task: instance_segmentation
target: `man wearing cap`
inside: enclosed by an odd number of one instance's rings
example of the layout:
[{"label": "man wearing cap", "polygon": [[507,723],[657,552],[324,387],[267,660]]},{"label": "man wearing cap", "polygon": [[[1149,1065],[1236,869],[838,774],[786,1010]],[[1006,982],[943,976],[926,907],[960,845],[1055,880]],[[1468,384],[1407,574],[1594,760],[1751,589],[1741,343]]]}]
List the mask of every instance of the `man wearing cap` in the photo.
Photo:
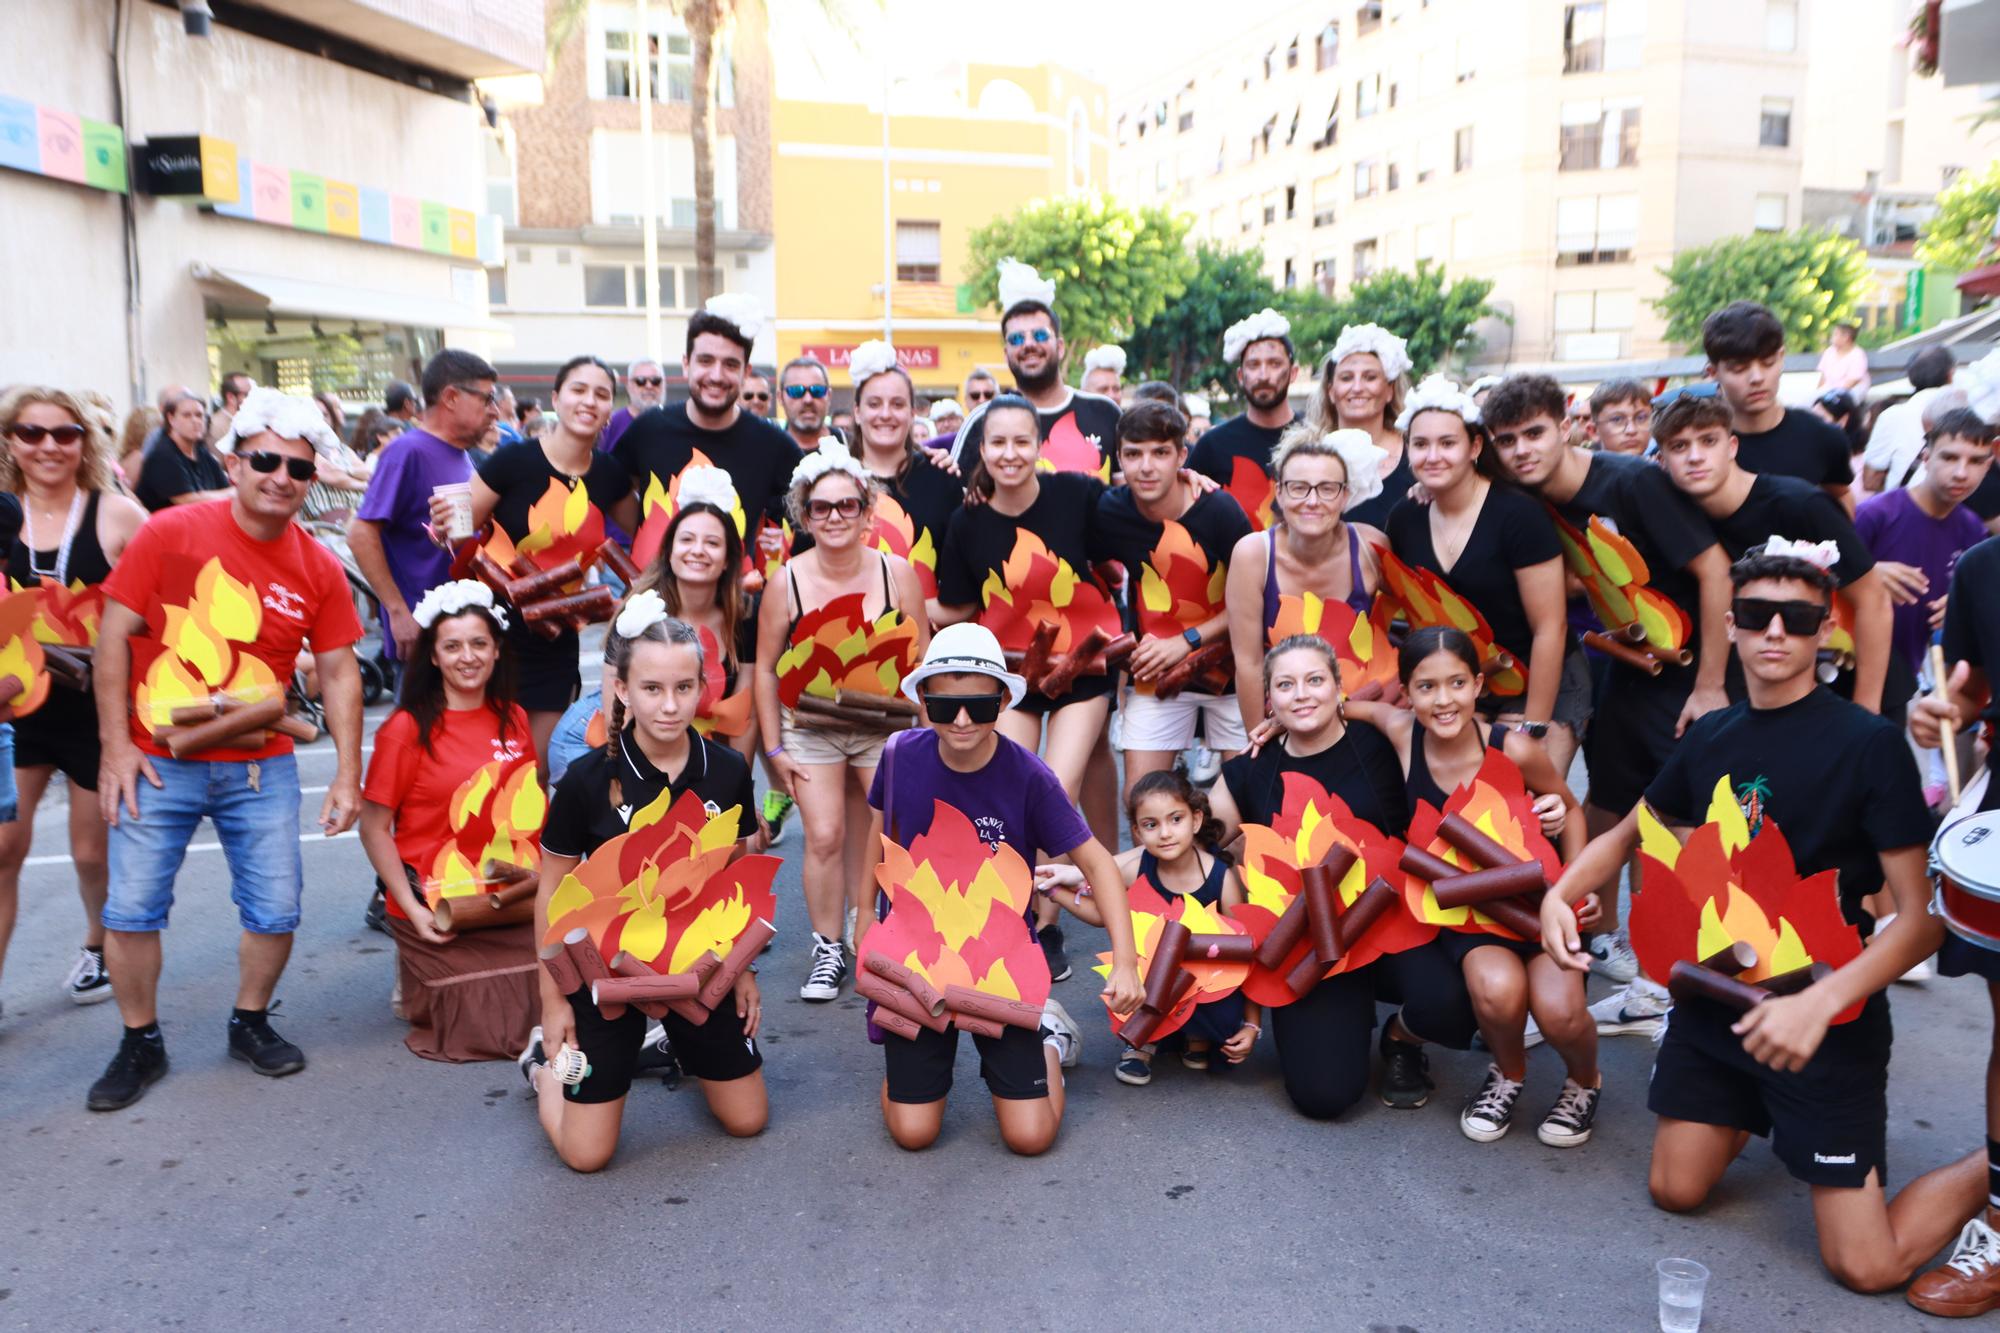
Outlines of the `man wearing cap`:
[{"label": "man wearing cap", "polygon": [[616,411],[600,437],[598,448],[609,453],[635,419],[644,412],[662,405],[665,397],[665,374],[659,363],[649,359],[642,359],[629,364],[626,380],[628,405]]},{"label": "man wearing cap", "polygon": [[[338,443],[313,401],[261,387],[248,393],[221,443],[231,498],[160,511],[137,531],[103,586],[106,597],[94,665],[94,688],[102,741],[98,799],[110,826],[106,953],[124,1029],[120,1046],[86,1100],[93,1111],[129,1106],[168,1070],[156,1005],[162,950],[178,870],[204,816],[216,826],[242,928],[235,1010],[227,1025],[227,1052],[267,1077],[295,1073],[306,1065],[302,1051],[272,1030],[267,1012],[299,922],[302,885],[299,824],[300,790],[291,737],[267,728],[280,714],[300,650],[311,646],[338,765],[322,803],[320,826],[329,837],[351,828],[359,810],[361,686],[353,645],[362,635],[347,582],[337,560],[295,523],[315,474],[317,457],[332,455]],[[263,713],[247,730],[227,731],[232,713]],[[220,712],[221,734],[209,732],[198,716]]]},{"label": "man wearing cap", "polygon": [[1237,382],[1246,399],[1245,411],[1206,430],[1189,456],[1189,466],[1231,491],[1255,526],[1262,527],[1262,514],[1268,512],[1271,489],[1268,473],[1271,457],[1285,428],[1296,419],[1287,395],[1296,373],[1295,350],[1289,335],[1289,322],[1282,314],[1268,308],[1231,326],[1224,335],[1224,360],[1235,366]]},{"label": "man wearing cap", "polygon": [[1128,361],[1126,351],[1120,346],[1107,344],[1092,349],[1085,357],[1085,370],[1081,385],[1084,392],[1094,393],[1116,402],[1120,401],[1122,380]]}]

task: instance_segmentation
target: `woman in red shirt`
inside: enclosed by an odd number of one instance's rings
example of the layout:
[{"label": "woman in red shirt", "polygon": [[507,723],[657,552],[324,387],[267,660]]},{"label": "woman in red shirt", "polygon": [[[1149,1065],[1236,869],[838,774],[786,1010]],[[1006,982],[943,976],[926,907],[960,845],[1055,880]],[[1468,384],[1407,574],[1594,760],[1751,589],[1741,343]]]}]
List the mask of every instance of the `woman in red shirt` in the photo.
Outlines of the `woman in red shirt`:
[{"label": "woman in red shirt", "polygon": [[459,580],[428,591],[412,613],[422,631],[408,660],[399,707],[378,730],[364,791],[359,836],[380,881],[387,889],[388,924],[398,946],[399,988],[412,1029],[405,1045],[423,1058],[455,1062],[512,1058],[527,1040],[539,999],[530,897],[508,913],[509,924],[455,933],[439,929],[426,889],[443,888],[451,897],[452,880],[479,877],[498,840],[538,847],[543,799],[533,770],[534,748],[526,712],[513,701],[506,618],[483,583]]}]

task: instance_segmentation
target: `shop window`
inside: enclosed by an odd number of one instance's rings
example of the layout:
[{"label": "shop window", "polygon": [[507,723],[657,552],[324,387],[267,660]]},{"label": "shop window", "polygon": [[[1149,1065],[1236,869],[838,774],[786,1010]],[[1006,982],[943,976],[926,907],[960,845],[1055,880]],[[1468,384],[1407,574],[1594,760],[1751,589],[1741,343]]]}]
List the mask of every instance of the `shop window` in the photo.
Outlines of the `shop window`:
[{"label": "shop window", "polygon": [[896,247],[897,281],[915,283],[937,283],[941,281],[941,224],[933,221],[897,221],[895,243]]},{"label": "shop window", "polygon": [[592,307],[612,307],[623,308],[629,306],[628,291],[628,269],[622,265],[597,265],[585,264],[583,268],[585,305]]}]

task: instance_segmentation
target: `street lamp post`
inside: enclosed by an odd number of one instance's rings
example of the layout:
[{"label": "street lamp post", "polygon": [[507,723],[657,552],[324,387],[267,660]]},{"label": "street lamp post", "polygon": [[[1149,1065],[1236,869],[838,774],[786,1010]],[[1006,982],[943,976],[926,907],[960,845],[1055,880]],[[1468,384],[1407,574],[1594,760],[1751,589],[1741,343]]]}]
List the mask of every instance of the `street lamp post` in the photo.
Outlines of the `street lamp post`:
[{"label": "street lamp post", "polygon": [[894,256],[894,226],[891,203],[890,104],[892,81],[886,57],[882,67],[882,179],[883,279],[883,340],[893,344],[893,287],[895,275]]},{"label": "street lamp post", "polygon": [[649,0],[636,0],[633,50],[639,106],[640,134],[642,151],[641,180],[643,194],[640,216],[643,268],[641,282],[644,298],[646,351],[648,358],[662,364],[661,313],[659,303],[655,144],[653,122],[651,65],[654,51],[649,19]]}]

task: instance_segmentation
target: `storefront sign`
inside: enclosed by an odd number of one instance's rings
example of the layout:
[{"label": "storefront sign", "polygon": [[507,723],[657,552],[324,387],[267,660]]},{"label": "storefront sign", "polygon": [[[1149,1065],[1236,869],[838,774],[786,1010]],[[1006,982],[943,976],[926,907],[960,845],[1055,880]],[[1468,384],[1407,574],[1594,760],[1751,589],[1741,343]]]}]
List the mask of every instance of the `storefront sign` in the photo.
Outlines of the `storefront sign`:
[{"label": "storefront sign", "polygon": [[16,98],[0,96],[0,166],[118,193],[127,192],[126,146],[121,127]]},{"label": "storefront sign", "polygon": [[218,202],[234,202],[240,197],[236,148],[231,142],[207,136],[161,136],[139,145],[136,151],[142,193],[171,197],[196,197]]},{"label": "storefront sign", "polygon": [[[939,346],[934,345],[896,346],[897,362],[904,370],[934,370],[940,366]],[[848,365],[850,355],[859,344],[838,344],[834,345],[804,345],[802,355],[813,358],[832,368],[842,368]]]}]

